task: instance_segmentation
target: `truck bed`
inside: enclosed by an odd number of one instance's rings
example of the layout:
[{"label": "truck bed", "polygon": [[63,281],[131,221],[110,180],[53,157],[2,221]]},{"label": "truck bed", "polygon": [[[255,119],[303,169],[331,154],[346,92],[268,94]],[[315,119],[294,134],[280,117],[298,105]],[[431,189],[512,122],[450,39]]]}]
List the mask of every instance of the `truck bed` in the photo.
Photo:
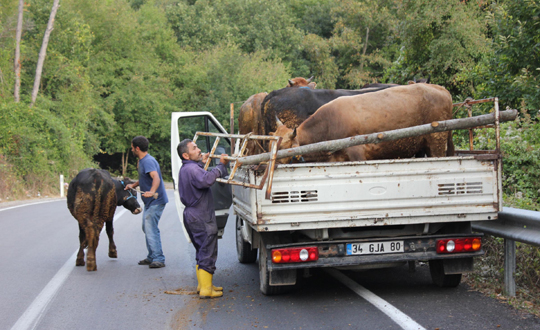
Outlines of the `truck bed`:
[{"label": "truck bed", "polygon": [[[417,224],[464,221],[495,220],[502,202],[498,193],[501,180],[496,157],[458,156],[456,157],[405,159],[334,163],[313,163],[280,165],[275,169],[270,200],[265,199],[265,191],[233,186],[234,211],[255,230],[259,232],[376,226]],[[240,169],[235,176],[238,180],[259,185],[262,176],[251,169]]]}]

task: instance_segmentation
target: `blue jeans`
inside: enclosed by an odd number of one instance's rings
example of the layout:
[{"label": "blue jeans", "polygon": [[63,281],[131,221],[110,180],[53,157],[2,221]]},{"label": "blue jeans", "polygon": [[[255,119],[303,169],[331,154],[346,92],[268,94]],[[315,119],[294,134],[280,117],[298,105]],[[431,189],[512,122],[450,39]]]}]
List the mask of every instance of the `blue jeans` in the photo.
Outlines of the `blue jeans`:
[{"label": "blue jeans", "polygon": [[148,208],[145,207],[143,214],[142,230],[145,234],[146,242],[148,253],[147,259],[153,262],[160,262],[165,263],[165,258],[162,249],[161,241],[160,236],[160,231],[158,227],[159,221],[164,209],[165,204],[160,204],[156,205],[153,205]]}]

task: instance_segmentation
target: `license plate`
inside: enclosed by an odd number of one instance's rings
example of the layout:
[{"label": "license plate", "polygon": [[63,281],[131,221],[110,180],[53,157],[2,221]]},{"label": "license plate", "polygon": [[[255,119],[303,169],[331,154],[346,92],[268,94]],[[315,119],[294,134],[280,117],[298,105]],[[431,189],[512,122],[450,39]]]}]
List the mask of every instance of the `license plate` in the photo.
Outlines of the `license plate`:
[{"label": "license plate", "polygon": [[404,246],[403,241],[388,241],[386,242],[373,242],[355,243],[351,243],[347,244],[347,255],[353,255],[374,254],[397,253],[404,253]]}]

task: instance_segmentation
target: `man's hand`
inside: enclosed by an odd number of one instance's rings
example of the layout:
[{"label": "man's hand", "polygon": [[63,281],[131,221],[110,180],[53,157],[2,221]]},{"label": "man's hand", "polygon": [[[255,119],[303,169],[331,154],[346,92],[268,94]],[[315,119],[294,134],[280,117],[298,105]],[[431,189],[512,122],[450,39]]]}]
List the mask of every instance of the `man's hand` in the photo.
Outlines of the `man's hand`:
[{"label": "man's hand", "polygon": [[207,160],[209,156],[209,153],[203,153],[202,156],[202,162],[205,163],[206,163]]},{"label": "man's hand", "polygon": [[136,187],[134,183],[130,184],[127,184],[124,189],[124,190],[133,189]]},{"label": "man's hand", "polygon": [[229,162],[229,160],[225,158],[229,156],[226,154],[221,154],[220,157],[220,161],[223,165],[227,165]]},{"label": "man's hand", "polygon": [[148,198],[153,197],[154,197],[155,193],[153,193],[149,191],[142,193],[141,196],[144,197]]}]

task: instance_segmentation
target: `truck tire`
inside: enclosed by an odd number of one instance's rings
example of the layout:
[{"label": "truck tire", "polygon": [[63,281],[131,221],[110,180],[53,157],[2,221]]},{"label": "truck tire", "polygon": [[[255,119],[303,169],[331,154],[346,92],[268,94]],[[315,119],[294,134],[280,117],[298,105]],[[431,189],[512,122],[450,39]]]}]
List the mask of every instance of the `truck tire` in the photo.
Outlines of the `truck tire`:
[{"label": "truck tire", "polygon": [[270,282],[270,276],[269,272],[267,268],[267,256],[268,252],[261,240],[261,245],[259,248],[259,272],[260,286],[260,290],[263,294],[268,296],[273,295],[277,295],[285,293],[291,291],[294,286],[293,285],[289,285],[271,286],[269,282]]},{"label": "truck tire", "polygon": [[236,216],[236,240],[237,254],[239,262],[244,264],[253,263],[257,260],[257,249],[253,249],[250,243],[244,240],[242,236],[242,232],[243,220],[238,216]]},{"label": "truck tire", "polygon": [[441,287],[456,287],[461,283],[462,274],[444,274],[444,267],[443,260],[430,260],[429,265],[432,281],[436,286]]}]

